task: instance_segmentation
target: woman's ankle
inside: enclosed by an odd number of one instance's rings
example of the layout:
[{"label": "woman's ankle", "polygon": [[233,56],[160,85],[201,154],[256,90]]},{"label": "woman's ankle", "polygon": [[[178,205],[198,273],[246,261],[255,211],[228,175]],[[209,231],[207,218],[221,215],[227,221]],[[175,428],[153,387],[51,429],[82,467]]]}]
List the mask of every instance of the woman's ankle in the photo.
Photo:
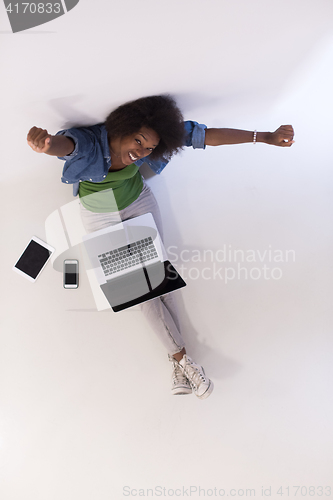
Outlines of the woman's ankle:
[{"label": "woman's ankle", "polygon": [[179,352],[174,354],[173,356],[176,360],[176,361],[180,362],[186,352],[185,348],[184,348]]}]

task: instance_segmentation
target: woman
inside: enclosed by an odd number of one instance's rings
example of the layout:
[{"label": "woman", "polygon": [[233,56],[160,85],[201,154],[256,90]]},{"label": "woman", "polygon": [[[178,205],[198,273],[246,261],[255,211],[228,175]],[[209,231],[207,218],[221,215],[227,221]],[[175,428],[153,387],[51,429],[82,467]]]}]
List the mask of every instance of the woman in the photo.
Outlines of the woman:
[{"label": "woman", "polygon": [[[273,145],[289,147],[293,144],[294,131],[291,125],[280,126],[274,133],[218,128],[210,128],[192,121],[184,122],[182,114],[173,98],[167,95],[145,97],[125,104],[112,111],[103,124],[63,130],[52,136],[44,129],[33,127],[29,132],[27,138],[28,143],[35,152],[56,156],[65,161],[62,182],[73,184],[74,194],[80,196],[82,220],[87,231],[92,232],[124,220],[150,212],[152,213],[162,238],[163,234],[159,209],[154,196],[138,171],[141,164],[145,162],[157,173],[161,172],[173,155],[186,145],[195,148],[204,148],[208,145],[236,144],[250,142],[262,142]],[[181,334],[173,294],[168,294],[142,304],[142,309],[153,328],[167,349],[173,366],[172,381],[172,394],[189,394],[193,391],[199,399],[203,399],[209,396],[213,389],[213,383],[205,374],[203,367],[195,363],[186,353],[184,341]]]}]

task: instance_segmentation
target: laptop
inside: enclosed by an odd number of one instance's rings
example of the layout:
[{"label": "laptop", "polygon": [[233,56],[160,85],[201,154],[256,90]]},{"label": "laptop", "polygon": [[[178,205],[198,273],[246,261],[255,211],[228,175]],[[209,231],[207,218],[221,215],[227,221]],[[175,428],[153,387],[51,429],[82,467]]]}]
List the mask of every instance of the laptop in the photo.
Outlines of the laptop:
[{"label": "laptop", "polygon": [[147,301],[186,286],[184,281],[170,262],[168,258],[153,217],[150,212],[95,232],[83,236],[83,241],[91,266],[94,270],[98,282],[101,289],[114,312],[117,312]]}]

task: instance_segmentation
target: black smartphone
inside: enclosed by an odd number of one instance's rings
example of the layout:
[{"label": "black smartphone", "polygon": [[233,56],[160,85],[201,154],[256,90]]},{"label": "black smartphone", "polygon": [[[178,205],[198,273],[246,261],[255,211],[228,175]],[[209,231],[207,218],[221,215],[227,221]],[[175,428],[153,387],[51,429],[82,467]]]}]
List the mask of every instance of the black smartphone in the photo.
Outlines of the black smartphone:
[{"label": "black smartphone", "polygon": [[64,288],[70,288],[68,289],[78,288],[79,282],[79,264],[78,260],[74,260],[66,259],[68,260],[64,260],[63,277],[63,284]]}]

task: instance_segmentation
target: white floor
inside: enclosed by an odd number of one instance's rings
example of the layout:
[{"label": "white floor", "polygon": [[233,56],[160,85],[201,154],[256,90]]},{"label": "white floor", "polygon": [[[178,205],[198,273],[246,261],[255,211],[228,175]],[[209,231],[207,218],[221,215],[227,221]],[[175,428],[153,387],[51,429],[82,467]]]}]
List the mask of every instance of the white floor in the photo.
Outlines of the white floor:
[{"label": "white floor", "polygon": [[[123,2],[113,9],[105,0],[92,18],[93,3],[81,1],[72,11],[47,25],[13,35],[4,16],[0,24],[0,36],[3,48],[0,63],[7,77],[2,82],[2,228],[0,476],[0,500],[71,500],[174,497],[198,499],[212,497],[328,498],[333,495],[332,312],[333,183],[332,166],[332,103],[333,9],[330,2],[281,1],[277,7],[265,2],[190,1]],[[165,244],[188,284],[177,296],[188,353],[204,366],[216,389],[204,402],[192,396],[176,397],[170,395],[170,365],[165,352],[138,309],[116,314],[111,311],[98,311],[83,268],[77,292],[62,289],[62,275],[49,264],[35,284],[31,284],[10,270],[32,234],[45,239],[45,222],[51,213],[73,200],[70,188],[60,183],[61,161],[34,153],[26,146],[25,137],[31,125],[46,127],[51,133],[72,124],[97,123],[117,104],[136,97],[169,91],[176,96],[186,119],[194,119],[209,126],[272,130],[285,123],[294,125],[296,142],[290,149],[248,144],[198,150],[186,149],[170,163],[159,177],[142,170],[160,203],[165,231]]]}]

